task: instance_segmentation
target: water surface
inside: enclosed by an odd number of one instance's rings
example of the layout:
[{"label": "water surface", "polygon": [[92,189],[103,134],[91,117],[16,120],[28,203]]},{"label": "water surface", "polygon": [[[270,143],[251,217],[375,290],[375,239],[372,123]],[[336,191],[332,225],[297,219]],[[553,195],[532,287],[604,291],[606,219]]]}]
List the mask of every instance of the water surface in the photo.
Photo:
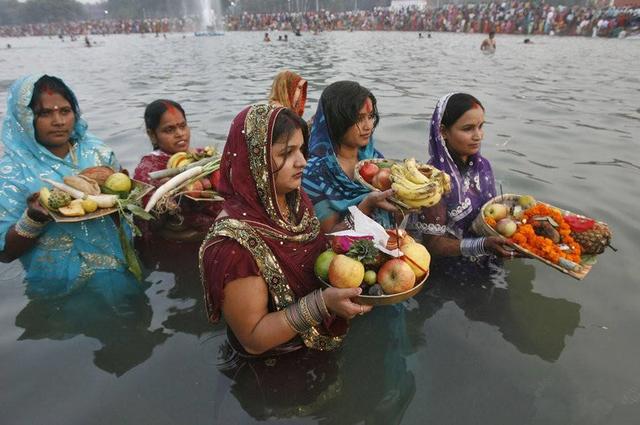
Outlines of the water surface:
[{"label": "water surface", "polygon": [[261,43],[261,33],[233,33],[213,38],[116,36],[95,39],[96,47],[44,38],[8,39],[14,48],[0,51],[0,115],[4,116],[7,87],[24,73],[45,72],[60,76],[74,88],[91,130],[113,147],[124,166],[131,171],[150,146],[144,133],[142,116],[145,104],[161,96],[182,102],[191,124],[193,145],[199,146],[224,141],[232,118],[247,104],[264,99],[274,73],[286,67],[299,71],[309,82],[309,100],[305,117],[311,117],[322,89],[331,82],[354,78],[377,95],[382,120],[376,133],[378,148],[391,158],[413,156],[425,161],[428,122],[438,97],[451,91],[471,92],[485,104],[487,121],[483,153],[490,161],[505,193],[531,193],[539,199],[595,217],[612,225],[618,252],[606,251],[585,281],[579,282],[532,260],[515,260],[481,274],[433,274],[429,287],[404,306],[378,308],[355,321],[342,351],[290,363],[283,361],[230,373],[225,357],[225,324],[209,325],[204,315],[196,258],[188,251],[149,259],[146,297],[136,304],[134,314],[116,311],[89,295],[50,301],[28,300],[19,263],[0,266],[0,408],[3,424],[175,424],[328,423],[345,424],[632,424],[640,415],[640,344],[637,327],[640,317],[637,205],[640,194],[640,42],[630,40],[536,37],[526,46],[518,36],[499,37],[496,55],[479,53],[480,35],[434,34],[432,39],[418,39],[415,33],[338,33],[292,37],[289,43]]}]

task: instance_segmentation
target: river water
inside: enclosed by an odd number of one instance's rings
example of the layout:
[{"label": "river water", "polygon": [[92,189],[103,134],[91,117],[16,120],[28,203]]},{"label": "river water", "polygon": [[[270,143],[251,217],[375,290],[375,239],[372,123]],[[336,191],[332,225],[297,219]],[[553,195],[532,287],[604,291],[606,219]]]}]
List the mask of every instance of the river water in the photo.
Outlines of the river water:
[{"label": "river water", "polygon": [[195,257],[189,250],[157,257],[148,271],[146,297],[132,314],[122,315],[90,297],[47,301],[29,300],[25,295],[20,264],[0,265],[0,410],[3,424],[248,424],[261,422],[286,424],[633,424],[640,418],[640,264],[637,260],[640,184],[640,42],[631,40],[537,37],[527,46],[517,36],[499,36],[497,53],[484,56],[479,50],[481,35],[438,34],[420,40],[415,33],[338,33],[290,37],[289,43],[261,43],[261,33],[228,33],[223,37],[199,38],[174,34],[164,38],[129,36],[96,37],[94,47],[46,38],[4,39],[0,45],[0,115],[4,117],[6,92],[13,79],[26,73],[45,72],[62,77],[76,92],[91,130],[113,147],[124,166],[131,171],[150,146],[144,133],[142,116],[145,104],[161,96],[182,102],[192,128],[192,144],[199,146],[224,141],[232,118],[247,104],[264,99],[275,72],[286,67],[299,71],[309,82],[309,101],[304,117],[311,117],[322,89],[331,82],[352,78],[374,91],[382,118],[376,134],[379,148],[387,156],[427,159],[427,126],[438,97],[451,91],[471,92],[485,104],[487,121],[483,148],[505,193],[531,193],[538,199],[604,220],[613,228],[616,253],[608,249],[581,283],[533,260],[517,259],[477,277],[458,273],[431,276],[430,285],[411,301],[399,307],[381,307],[354,321],[343,350],[290,364],[285,361],[229,369],[225,360],[225,325],[206,323]]}]

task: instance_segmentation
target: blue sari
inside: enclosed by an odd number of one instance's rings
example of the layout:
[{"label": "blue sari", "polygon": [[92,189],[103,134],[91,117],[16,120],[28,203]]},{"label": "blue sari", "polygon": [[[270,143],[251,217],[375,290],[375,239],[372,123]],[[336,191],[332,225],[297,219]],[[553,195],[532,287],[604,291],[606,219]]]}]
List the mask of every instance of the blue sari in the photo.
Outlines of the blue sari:
[{"label": "blue sari", "polygon": [[[309,159],[304,172],[302,186],[312,201],[316,215],[321,221],[337,213],[341,219],[345,216],[350,206],[357,205],[370,193],[370,189],[349,178],[342,169],[338,162],[329,133],[327,121],[320,100],[311,130],[309,146]],[[375,149],[372,135],[367,145],[359,149],[358,160],[382,158],[382,154]],[[392,227],[392,219],[390,214],[385,211],[376,209],[371,217],[386,228]]]},{"label": "blue sari", "polygon": [[[72,145],[71,152],[64,158],[57,157],[36,141],[33,111],[28,106],[32,98],[35,84],[42,75],[24,77],[16,81],[9,90],[6,115],[2,127],[1,140],[4,147],[4,154],[0,160],[0,250],[5,250],[5,238],[11,227],[18,221],[25,210],[27,197],[44,186],[40,178],[62,181],[64,176],[75,174],[87,167],[103,165],[119,170],[119,165],[112,150],[87,131],[87,125],[78,112],[71,140]],[[66,294],[90,282],[110,286],[114,275],[106,277],[104,273],[125,272],[127,265],[119,239],[117,227],[110,216],[77,223],[62,223],[50,222],[39,237],[35,246],[19,258],[26,271],[27,294],[38,296],[54,296]],[[107,293],[113,288],[105,288]],[[77,108],[77,101],[74,96],[74,102]]]}]

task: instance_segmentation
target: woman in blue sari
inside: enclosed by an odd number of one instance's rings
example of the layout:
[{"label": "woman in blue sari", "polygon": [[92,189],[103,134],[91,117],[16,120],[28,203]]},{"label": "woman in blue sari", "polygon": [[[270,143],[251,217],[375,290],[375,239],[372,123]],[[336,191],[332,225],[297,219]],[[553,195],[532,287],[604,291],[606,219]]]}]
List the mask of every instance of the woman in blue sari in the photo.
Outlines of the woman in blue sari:
[{"label": "woman in blue sari", "polygon": [[389,213],[398,210],[386,199],[394,193],[390,190],[382,192],[372,192],[355,180],[355,165],[361,160],[383,157],[374,147],[373,133],[379,121],[376,99],[370,91],[356,82],[348,81],[341,81],[329,85],[322,93],[312,127],[309,145],[309,161],[304,171],[303,186],[312,201],[317,216],[321,223],[321,229],[326,233],[342,220],[348,219],[348,207],[355,205],[385,227],[391,227],[394,217]]},{"label": "woman in blue sari", "polygon": [[55,77],[38,75],[20,78],[10,88],[1,137],[5,152],[0,161],[0,260],[7,263],[19,258],[26,270],[27,294],[38,296],[54,296],[66,294],[87,284],[103,286],[100,291],[111,297],[118,286],[131,284],[116,225],[110,216],[76,223],[56,223],[38,201],[37,191],[43,186],[42,177],[62,182],[64,176],[76,174],[87,167],[104,165],[119,170],[119,165],[113,152],[94,136],[87,132],[87,124],[81,117],[76,97],[63,81]]}]

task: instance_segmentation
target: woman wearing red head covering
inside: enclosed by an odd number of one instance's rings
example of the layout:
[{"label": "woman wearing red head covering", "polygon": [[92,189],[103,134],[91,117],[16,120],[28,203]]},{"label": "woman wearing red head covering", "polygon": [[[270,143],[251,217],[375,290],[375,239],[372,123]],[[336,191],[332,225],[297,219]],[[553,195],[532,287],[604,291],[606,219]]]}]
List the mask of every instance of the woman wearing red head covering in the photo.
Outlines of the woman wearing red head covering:
[{"label": "woman wearing red head covering", "polygon": [[286,70],[277,74],[273,82],[269,99],[270,104],[274,106],[279,106],[288,108],[294,111],[300,118],[303,115],[307,97],[307,81],[294,72]]},{"label": "woman wearing red head covering", "polygon": [[200,265],[209,319],[215,321],[223,314],[228,325],[229,341],[239,353],[247,355],[271,354],[289,351],[305,346],[320,350],[331,350],[339,345],[347,329],[346,320],[371,309],[354,303],[349,300],[360,293],[360,288],[343,289],[329,288],[323,290],[313,270],[315,260],[327,247],[309,199],[301,189],[302,171],[306,164],[305,153],[309,130],[304,121],[289,109],[260,104],[245,109],[233,121],[222,158],[219,190],[225,199],[222,212],[211,229],[200,250]]}]

